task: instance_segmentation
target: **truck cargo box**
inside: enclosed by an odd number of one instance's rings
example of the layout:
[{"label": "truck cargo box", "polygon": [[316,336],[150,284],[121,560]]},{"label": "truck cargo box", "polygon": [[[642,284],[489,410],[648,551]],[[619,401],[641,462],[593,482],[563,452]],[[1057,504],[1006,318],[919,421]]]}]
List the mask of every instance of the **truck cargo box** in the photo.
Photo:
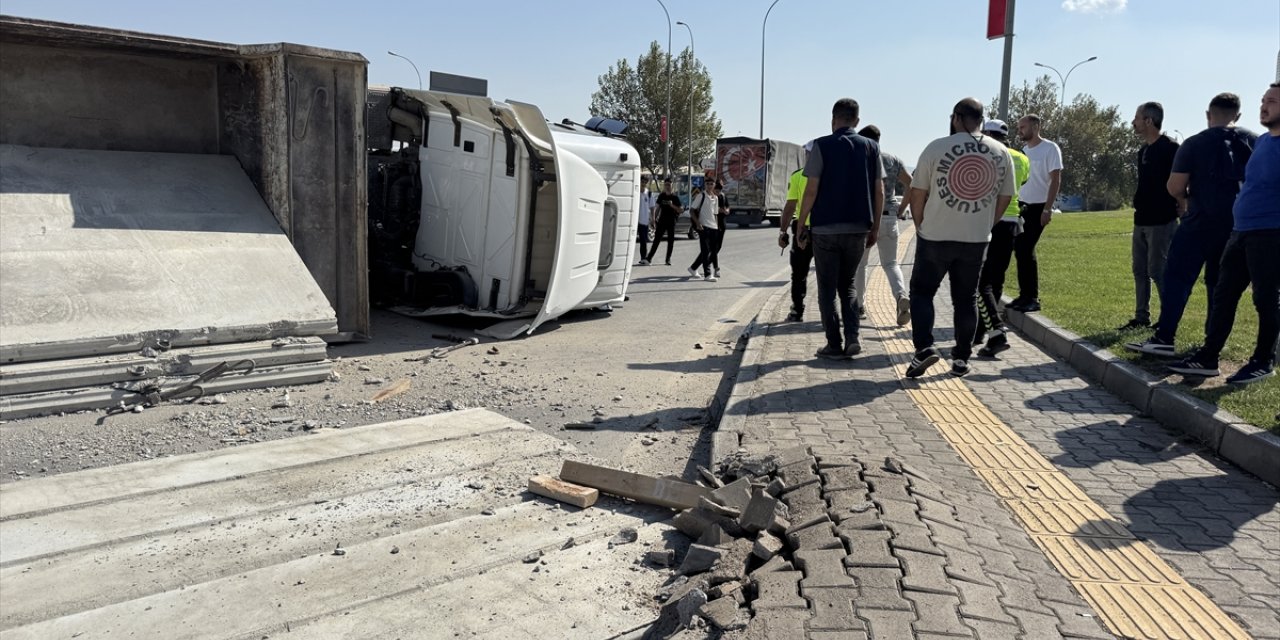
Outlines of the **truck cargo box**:
[{"label": "truck cargo box", "polygon": [[717,139],[715,170],[717,175],[724,184],[730,207],[729,223],[743,226],[768,220],[776,226],[779,222],[786,199],[789,176],[793,171],[800,169],[803,155],[801,146],[786,141],[740,137]]}]

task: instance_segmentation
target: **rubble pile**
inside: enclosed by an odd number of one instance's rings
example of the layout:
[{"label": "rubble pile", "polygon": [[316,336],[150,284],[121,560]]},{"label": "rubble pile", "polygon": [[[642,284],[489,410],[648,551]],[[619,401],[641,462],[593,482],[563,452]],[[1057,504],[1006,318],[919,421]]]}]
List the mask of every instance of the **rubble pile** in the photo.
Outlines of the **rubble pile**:
[{"label": "rubble pile", "polygon": [[[818,538],[829,540],[833,519],[819,493],[820,472],[841,467],[860,468],[855,460],[816,460],[808,447],[800,447],[764,455],[738,453],[719,461],[716,474],[700,467],[703,483],[711,493],[698,499],[698,506],[680,511],[671,522],[693,542],[676,566],[675,576],[656,597],[663,604],[660,615],[645,638],[702,637],[698,630],[718,638],[746,628],[767,599],[776,597],[782,592],[768,588],[771,583],[783,583],[797,571],[793,552],[815,547],[805,539],[824,530],[829,534]],[[657,567],[677,562],[672,553],[650,552],[645,561]],[[816,500],[788,499],[809,492]],[[801,608],[807,605],[797,595],[789,594]]]}]

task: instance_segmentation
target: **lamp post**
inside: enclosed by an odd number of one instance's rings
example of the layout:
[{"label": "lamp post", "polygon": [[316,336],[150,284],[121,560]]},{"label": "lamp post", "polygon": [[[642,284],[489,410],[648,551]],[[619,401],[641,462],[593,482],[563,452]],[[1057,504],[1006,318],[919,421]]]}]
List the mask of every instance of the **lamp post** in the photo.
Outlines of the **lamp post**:
[{"label": "lamp post", "polygon": [[694,134],[694,73],[696,62],[696,57],[693,34],[690,26],[686,23],[682,21],[677,21],[677,25],[685,26],[688,31],[690,38],[690,44],[691,58],[689,75],[691,84],[690,89],[690,103],[689,108],[690,112],[689,117],[690,122],[689,141],[689,148],[688,152],[689,156],[688,168],[689,172],[690,200],[692,192],[693,144]]},{"label": "lamp post", "polygon": [[666,50],[667,66],[667,100],[665,120],[666,132],[664,143],[664,173],[669,176],[671,172],[670,161],[670,130],[671,102],[672,96],[671,91],[672,69],[671,52],[672,40],[672,25],[669,13],[663,1],[657,0],[663,10],[667,20],[668,26],[668,45]]},{"label": "lamp post", "polygon": [[1074,70],[1078,67],[1086,63],[1097,60],[1097,56],[1092,56],[1085,60],[1078,62],[1069,69],[1065,76],[1054,67],[1037,62],[1034,63],[1034,66],[1050,69],[1059,77],[1061,84],[1061,93],[1060,106],[1065,106],[1065,93],[1067,81]]},{"label": "lamp post", "polygon": [[419,89],[422,90],[422,82],[420,73],[418,69],[411,59],[405,56],[396,53],[392,51],[388,51],[387,53],[392,56],[400,58],[406,60],[413,68],[417,77]]},{"label": "lamp post", "polygon": [[761,57],[761,66],[760,111],[759,138],[763,139],[765,88],[765,40],[767,21],[772,9],[780,0],[773,0],[768,9],[762,22]]}]

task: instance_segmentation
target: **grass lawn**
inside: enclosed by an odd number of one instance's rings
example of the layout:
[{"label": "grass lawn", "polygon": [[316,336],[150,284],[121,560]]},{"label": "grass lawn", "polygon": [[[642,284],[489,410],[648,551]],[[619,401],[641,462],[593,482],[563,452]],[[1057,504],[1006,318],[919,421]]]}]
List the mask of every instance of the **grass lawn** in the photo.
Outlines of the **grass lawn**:
[{"label": "grass lawn", "polygon": [[[1062,326],[1157,375],[1168,375],[1163,366],[1167,360],[1129,352],[1122,343],[1147,338],[1151,331],[1116,332],[1116,328],[1128,321],[1134,314],[1134,284],[1131,267],[1132,211],[1123,210],[1108,212],[1068,213],[1055,216],[1038,246],[1043,314]],[[1280,433],[1276,415],[1280,410],[1280,375],[1240,389],[1223,384],[1224,377],[1213,378],[1196,385],[1193,378],[1179,386],[1193,395],[1220,406],[1253,424]],[[1257,331],[1257,316],[1248,290],[1239,305],[1235,327],[1222,355],[1221,369],[1226,376],[1238,369],[1252,353]],[[1206,291],[1202,281],[1197,283],[1180,325],[1177,340],[1179,355],[1203,343],[1206,317]],[[1006,293],[1016,294],[1016,281],[1011,268]],[[1159,303],[1153,290],[1152,317],[1159,316]]]}]

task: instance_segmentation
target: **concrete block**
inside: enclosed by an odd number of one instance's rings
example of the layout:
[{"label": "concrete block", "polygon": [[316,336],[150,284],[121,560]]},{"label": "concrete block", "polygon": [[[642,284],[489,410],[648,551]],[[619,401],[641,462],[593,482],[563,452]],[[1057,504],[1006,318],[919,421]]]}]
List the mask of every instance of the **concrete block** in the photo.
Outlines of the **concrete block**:
[{"label": "concrete block", "polygon": [[854,581],[845,570],[844,561],[846,554],[843,548],[839,549],[815,550],[797,550],[794,555],[805,576],[802,584],[806,587],[829,587],[856,586]]},{"label": "concrete block", "polygon": [[1232,415],[1198,399],[1185,394],[1172,385],[1161,385],[1153,389],[1148,412],[1165,426],[1182,431],[1205,443],[1211,450],[1218,451],[1223,438],[1226,425],[1230,422],[1240,422]]},{"label": "concrete block", "polygon": [[784,547],[784,543],[777,537],[767,532],[762,532],[753,544],[753,554],[762,560],[767,561],[771,559],[781,551]]},{"label": "concrete block", "polygon": [[840,536],[851,551],[844,563],[852,567],[867,567],[898,568],[900,564],[898,559],[892,553],[888,544],[893,534],[886,530],[850,529],[841,524],[838,531]]},{"label": "concrete block", "polygon": [[1219,449],[1219,455],[1276,487],[1280,487],[1280,437],[1251,425],[1237,423],[1225,425]]},{"label": "concrete block", "polygon": [[787,534],[788,542],[793,549],[802,550],[844,549],[842,540],[838,537],[830,523],[809,527]]},{"label": "concrete block", "polygon": [[716,515],[735,519],[741,515],[741,511],[736,508],[724,506],[706,497],[700,497],[698,504],[699,508]]},{"label": "concrete block", "polygon": [[1096,382],[1101,382],[1105,371],[1109,364],[1119,360],[1114,354],[1103,348],[1083,340],[1077,340],[1074,345],[1067,361],[1075,369],[1084,376]]},{"label": "concrete block", "polygon": [[719,548],[696,544],[692,544],[677,572],[682,575],[689,575],[709,571],[720,559],[724,552]]},{"label": "concrete block", "polygon": [[1049,353],[1059,359],[1068,360],[1079,336],[1065,329],[1058,327],[1047,327],[1041,342],[1042,347]]},{"label": "concrete block", "polygon": [[858,631],[865,630],[865,624],[855,615],[854,601],[857,597],[857,589],[852,587],[824,588],[810,588],[802,587],[803,594],[810,602],[810,608],[814,614],[809,623],[809,630],[823,630]]},{"label": "concrete block", "polygon": [[599,490],[566,482],[547,475],[532,476],[528,481],[528,490],[532,493],[557,500],[581,508],[589,507],[597,501],[599,496]]},{"label": "concrete block", "polygon": [[698,609],[698,614],[709,622],[715,628],[723,630],[731,630],[740,629],[746,626],[747,616],[742,615],[736,600],[731,597],[722,597],[704,604]]},{"label": "concrete block", "polygon": [[804,575],[798,571],[775,571],[763,573],[757,571],[753,575],[756,584],[757,594],[756,600],[752,602],[752,610],[758,612],[771,609],[807,609],[808,605],[806,600],[799,595],[799,582]]},{"label": "concrete block", "polygon": [[747,566],[753,550],[753,540],[739,539],[721,548],[722,552],[720,559],[714,568],[708,576],[709,581],[711,585],[717,585],[729,582],[746,580],[747,574]]},{"label": "concrete block", "polygon": [[749,478],[739,478],[739,479],[712,492],[712,496],[718,503],[741,511],[745,509],[751,497],[751,486]]},{"label": "concrete block", "polygon": [[807,446],[798,446],[780,451],[775,454],[778,467],[786,467],[796,463],[807,462],[811,468],[814,463],[811,447]]},{"label": "concrete block", "polygon": [[787,561],[780,555],[776,555],[759,567],[751,571],[749,575],[753,577],[759,574],[767,573],[775,571],[793,571],[794,567],[791,562]]},{"label": "concrete block", "polygon": [[1138,409],[1142,413],[1150,413],[1151,393],[1160,380],[1155,378],[1137,366],[1121,360],[1116,360],[1107,365],[1102,378],[1102,386]]},{"label": "concrete block", "polygon": [[674,565],[675,554],[674,550],[670,549],[664,550],[655,550],[647,551],[644,556],[644,561],[648,564],[665,567]]},{"label": "concrete block", "polygon": [[825,469],[820,472],[824,480],[823,490],[828,493],[840,491],[867,491],[867,484],[861,477],[862,467],[845,466]]},{"label": "concrete block", "polygon": [[721,546],[732,541],[733,537],[727,534],[721,524],[717,523],[713,523],[707,527],[703,533],[697,540],[697,544],[713,547]]},{"label": "concrete block", "polygon": [[778,500],[766,494],[761,490],[753,495],[738,521],[739,525],[748,532],[753,533],[768,529],[773,521],[777,507]]}]

